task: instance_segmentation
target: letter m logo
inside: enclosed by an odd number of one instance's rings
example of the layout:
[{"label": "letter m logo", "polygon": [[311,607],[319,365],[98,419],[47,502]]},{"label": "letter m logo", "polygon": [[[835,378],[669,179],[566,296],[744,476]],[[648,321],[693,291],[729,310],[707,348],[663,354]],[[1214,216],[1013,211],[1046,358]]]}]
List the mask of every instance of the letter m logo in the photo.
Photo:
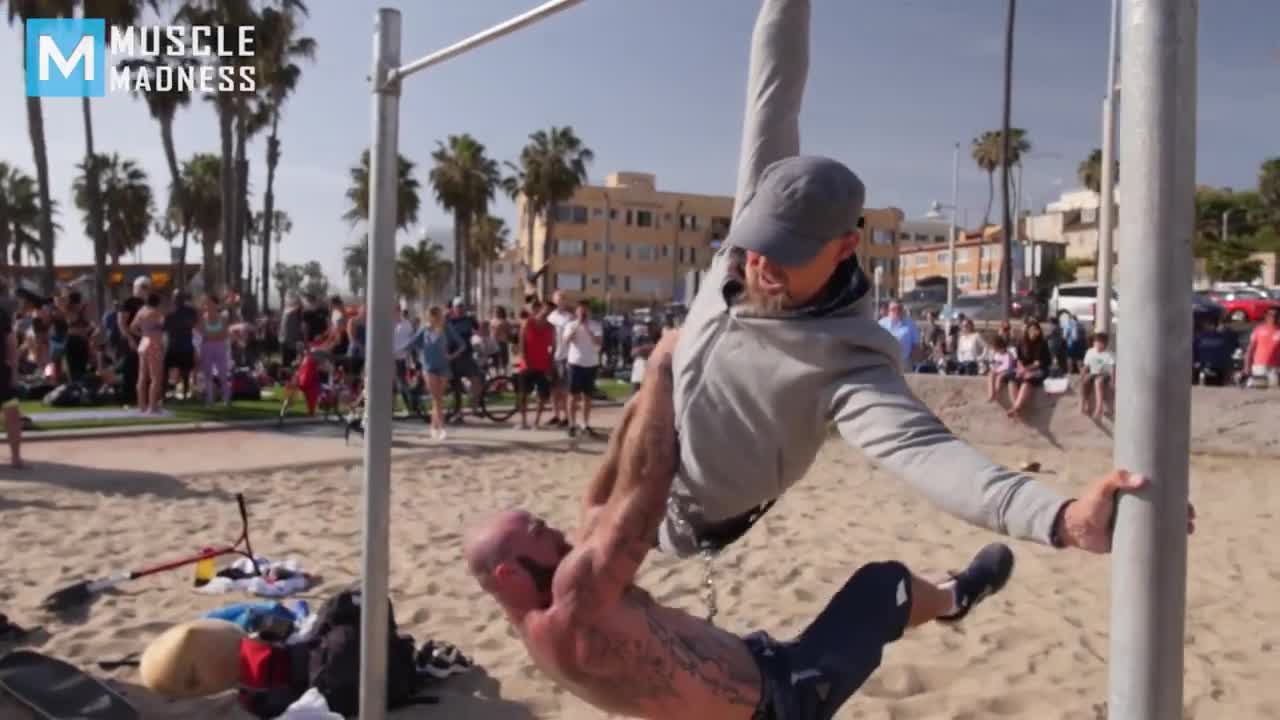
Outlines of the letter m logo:
[{"label": "letter m logo", "polygon": [[105,93],[106,56],[105,39],[105,21],[100,18],[78,19],[28,19],[25,28],[25,75],[27,96],[64,97],[102,97]]}]

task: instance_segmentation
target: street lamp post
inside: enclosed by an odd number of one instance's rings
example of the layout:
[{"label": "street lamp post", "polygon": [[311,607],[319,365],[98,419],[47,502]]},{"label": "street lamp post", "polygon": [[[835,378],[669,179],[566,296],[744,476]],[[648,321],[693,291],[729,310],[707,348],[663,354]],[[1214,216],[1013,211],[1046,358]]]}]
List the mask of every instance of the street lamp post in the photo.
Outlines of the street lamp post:
[{"label": "street lamp post", "polygon": [[1232,213],[1240,209],[1241,208],[1228,208],[1222,213],[1221,220],[1221,242],[1225,244],[1229,238],[1229,218]]},{"label": "street lamp post", "polygon": [[960,145],[957,141],[953,146],[952,198],[950,205],[944,205],[935,201],[926,217],[936,219],[941,217],[941,210],[945,208],[949,209],[948,258],[948,278],[946,300],[948,311],[946,321],[946,329],[950,330],[954,313],[956,274],[956,247],[958,200],[958,174]]},{"label": "street lamp post", "polygon": [[1096,270],[1098,282],[1098,291],[1095,318],[1095,330],[1110,333],[1113,290],[1113,237],[1115,221],[1114,189],[1116,157],[1117,109],[1116,103],[1118,90],[1117,73],[1121,15],[1120,0],[1112,0],[1110,39],[1107,66],[1107,90],[1103,103],[1100,194],[1100,205],[1098,223],[1098,262]]}]

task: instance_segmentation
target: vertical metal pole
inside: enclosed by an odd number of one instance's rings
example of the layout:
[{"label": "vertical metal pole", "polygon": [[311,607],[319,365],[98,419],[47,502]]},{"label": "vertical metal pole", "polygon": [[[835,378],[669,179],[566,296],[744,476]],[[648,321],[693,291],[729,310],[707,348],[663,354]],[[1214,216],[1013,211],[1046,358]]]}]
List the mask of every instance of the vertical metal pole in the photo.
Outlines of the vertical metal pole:
[{"label": "vertical metal pole", "polygon": [[385,717],[387,689],[390,473],[394,318],[386,310],[394,301],[394,249],[397,211],[399,80],[393,73],[400,63],[401,17],[398,10],[384,8],[377,10],[374,39],[373,70],[372,144],[370,150],[369,244],[367,305],[374,310],[368,314],[366,381],[367,418],[364,453],[363,540],[360,703],[358,716],[366,720],[381,720]]},{"label": "vertical metal pole", "polygon": [[1002,210],[1002,241],[1004,262],[1001,267],[1000,294],[1002,305],[1002,317],[1007,320],[1010,316],[1013,296],[1012,289],[1013,266],[1012,261],[1012,219],[1010,215],[1009,159],[1011,152],[1010,126],[1011,122],[1013,53],[1016,10],[1016,0],[1007,0],[1004,57],[1001,170]]},{"label": "vertical metal pole", "polygon": [[1128,320],[1120,336],[1114,461],[1117,466],[1150,477],[1149,487],[1119,499],[1113,542],[1111,604],[1109,717],[1113,720],[1163,720],[1182,717],[1187,545],[1187,524],[1191,359],[1189,353],[1152,354],[1152,346],[1189,347],[1191,340],[1192,239],[1194,223],[1196,132],[1196,60],[1198,0],[1126,0],[1122,75],[1126,95],[1120,130],[1124,139],[1121,160],[1128,177],[1144,179],[1130,184],[1118,217],[1127,255],[1140,261],[1121,264],[1122,311]]},{"label": "vertical metal pole", "polygon": [[1116,105],[1117,80],[1116,76],[1121,17],[1120,0],[1112,0],[1111,28],[1107,68],[1107,91],[1103,101],[1100,198],[1100,208],[1098,222],[1098,256],[1097,265],[1098,291],[1095,314],[1095,330],[1110,333],[1113,290],[1113,227],[1115,223],[1114,184],[1115,179]]},{"label": "vertical metal pole", "polygon": [[958,188],[959,144],[957,141],[953,147],[953,182],[949,234],[949,275],[947,293],[948,316],[946,322],[946,330],[950,331],[955,313],[956,251],[956,239],[957,229],[956,216],[959,211],[958,204]]}]

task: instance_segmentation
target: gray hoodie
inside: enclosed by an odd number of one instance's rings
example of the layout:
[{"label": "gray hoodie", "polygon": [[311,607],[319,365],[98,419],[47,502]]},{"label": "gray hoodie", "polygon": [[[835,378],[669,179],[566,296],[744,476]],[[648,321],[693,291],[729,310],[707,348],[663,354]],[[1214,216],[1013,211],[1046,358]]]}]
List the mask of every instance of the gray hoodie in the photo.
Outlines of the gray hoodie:
[{"label": "gray hoodie", "polygon": [[[843,265],[816,306],[766,316],[740,302],[742,251],[727,245],[715,257],[706,281],[691,307],[674,354],[676,420],[681,462],[658,538],[661,549],[683,556],[732,542],[810,469],[833,423],[843,439],[913,486],[941,509],[974,524],[1012,536],[1049,544],[1055,519],[1067,498],[1030,478],[1000,467],[954,435],[911,393],[902,374],[897,342],[876,323],[863,275],[854,258]],[[778,159],[800,154],[798,118],[808,66],[809,0],[764,0],[753,35],[736,213],[764,168]]]}]

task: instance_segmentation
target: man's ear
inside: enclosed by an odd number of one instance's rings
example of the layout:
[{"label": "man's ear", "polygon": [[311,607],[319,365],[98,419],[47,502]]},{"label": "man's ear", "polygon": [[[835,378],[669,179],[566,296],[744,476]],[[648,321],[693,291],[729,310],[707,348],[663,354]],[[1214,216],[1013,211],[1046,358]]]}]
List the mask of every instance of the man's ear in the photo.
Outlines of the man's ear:
[{"label": "man's ear", "polygon": [[860,234],[856,230],[843,236],[839,239],[840,247],[838,254],[838,261],[843,261],[854,255],[858,244],[860,240]]}]

